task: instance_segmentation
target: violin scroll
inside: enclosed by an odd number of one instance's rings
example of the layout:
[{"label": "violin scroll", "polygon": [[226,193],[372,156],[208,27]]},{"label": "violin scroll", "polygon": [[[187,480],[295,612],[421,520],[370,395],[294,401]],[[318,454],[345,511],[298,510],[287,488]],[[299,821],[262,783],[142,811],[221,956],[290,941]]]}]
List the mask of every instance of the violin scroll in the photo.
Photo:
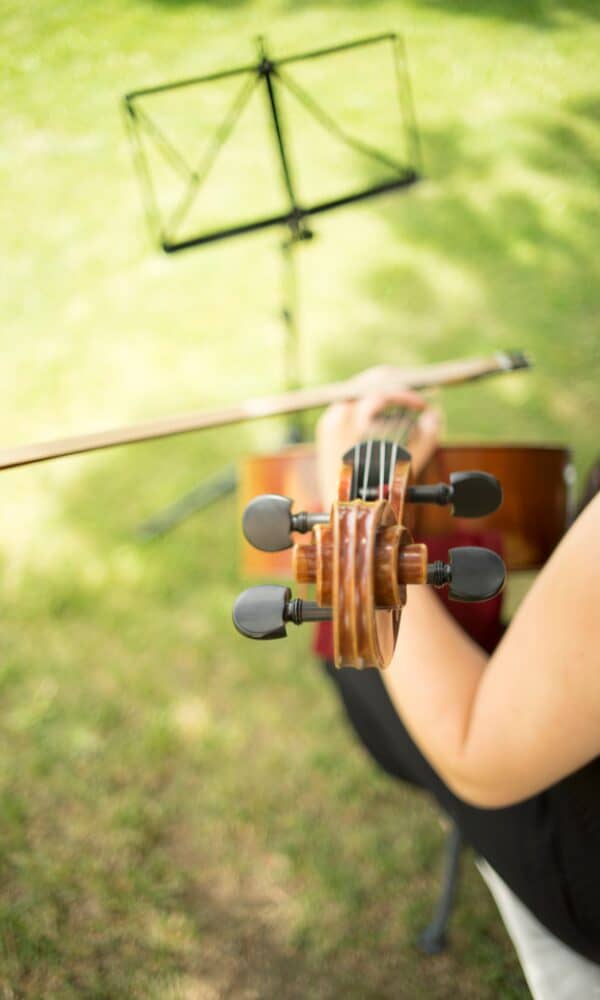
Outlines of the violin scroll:
[{"label": "violin scroll", "polygon": [[335,666],[387,667],[392,657],[409,585],[431,584],[436,587],[448,585],[451,599],[466,601],[489,600],[504,586],[505,568],[499,556],[489,550],[469,547],[451,549],[448,563],[428,561],[427,546],[414,542],[404,522],[405,503],[450,504],[456,516],[480,516],[498,508],[502,498],[500,483],[492,476],[477,472],[454,473],[448,483],[423,488],[409,485],[411,455],[400,446],[384,441],[369,441],[350,450],[343,458],[338,485],[338,494],[329,514],[292,513],[292,499],[268,493],[250,502],[243,516],[243,531],[252,545],[269,552],[292,546],[292,532],[311,533],[310,542],[293,546],[293,573],[297,582],[314,584],[316,602],[293,599],[289,588],[268,586],[248,589],[236,601],[232,618],[237,629],[248,638],[268,639],[286,636],[286,623],[332,619]]}]

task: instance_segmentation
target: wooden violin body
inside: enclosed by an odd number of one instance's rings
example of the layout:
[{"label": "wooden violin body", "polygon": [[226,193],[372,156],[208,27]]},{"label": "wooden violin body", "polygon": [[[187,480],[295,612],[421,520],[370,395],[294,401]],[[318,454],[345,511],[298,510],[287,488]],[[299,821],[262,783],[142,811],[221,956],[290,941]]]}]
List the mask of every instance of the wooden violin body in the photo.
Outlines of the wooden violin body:
[{"label": "wooden violin body", "polygon": [[[542,566],[562,537],[571,519],[573,478],[573,466],[570,452],[566,447],[541,445],[467,444],[449,444],[439,448],[419,478],[419,483],[426,484],[447,480],[452,472],[465,469],[477,469],[495,476],[503,485],[504,499],[500,510],[477,520],[477,527],[483,531],[498,533],[508,570],[533,570]],[[319,495],[315,449],[313,445],[294,445],[272,454],[256,455],[246,458],[240,467],[240,502],[243,508],[257,494],[275,493],[293,497],[297,507],[317,512],[323,507]],[[419,539],[455,534],[463,528],[472,528],[472,523],[452,516],[448,508],[431,505],[419,505],[411,509],[408,524],[414,536]],[[292,577],[291,551],[263,552],[253,548],[244,540],[242,551],[242,572],[249,577]],[[301,545],[306,539],[298,535],[296,541]]]},{"label": "wooden violin body", "polygon": [[[570,451],[561,446],[488,444],[484,445],[469,444],[455,445],[449,444],[438,449],[418,480],[425,484],[447,479],[451,472],[461,469],[477,469],[492,474],[503,484],[503,503],[497,512],[477,519],[477,530],[499,533],[503,555],[508,569],[514,571],[539,569],[547,560],[565,532],[572,518],[574,475],[574,468]],[[414,534],[420,538],[432,538],[468,527],[464,519],[452,517],[448,508],[420,505],[415,510]]]},{"label": "wooden violin body", "polygon": [[292,550],[292,571],[296,582],[315,584],[317,604],[332,608],[333,658],[336,666],[385,666],[390,662],[396,641],[402,608],[406,602],[406,584],[427,582],[427,551],[425,545],[413,545],[411,536],[401,522],[410,472],[410,457],[404,452],[396,462],[392,488],[388,497],[367,503],[356,500],[352,486],[353,472],[351,465],[343,465],[338,490],[338,497],[332,508],[329,523],[315,525],[307,544],[295,544]]}]

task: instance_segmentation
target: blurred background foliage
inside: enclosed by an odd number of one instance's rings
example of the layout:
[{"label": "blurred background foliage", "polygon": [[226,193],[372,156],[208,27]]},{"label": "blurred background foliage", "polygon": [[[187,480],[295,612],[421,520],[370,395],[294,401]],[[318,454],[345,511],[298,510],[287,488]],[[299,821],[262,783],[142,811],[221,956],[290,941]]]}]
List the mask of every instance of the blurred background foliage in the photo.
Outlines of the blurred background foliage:
[{"label": "blurred background foliage", "polygon": [[[435,898],[441,832],[428,802],[381,777],[355,744],[301,634],[268,648],[242,641],[230,628],[230,606],[239,588],[239,520],[233,498],[198,516],[159,543],[142,545],[134,538],[134,525],[223,464],[280,441],[283,426],[275,421],[24,469],[2,476],[0,532],[0,680],[3,753],[0,757],[0,982],[3,996],[300,997],[526,996],[521,973],[485,890],[467,862],[450,953],[422,960],[411,945]],[[1,221],[3,240],[0,394],[3,443],[8,444],[243,398],[278,389],[282,379],[280,234],[272,232],[168,259],[154,250],[146,234],[118,105],[120,96],[133,88],[253,60],[256,34],[264,31],[277,54],[391,29],[405,32],[427,176],[418,189],[317,221],[317,239],[299,250],[303,378],[309,382],[340,377],[372,363],[434,361],[517,346],[535,356],[535,371],[445,393],[449,437],[568,441],[581,473],[596,455],[598,420],[598,190],[600,91],[597,75],[600,13],[595,2],[386,0],[316,3],[305,0],[146,0],[50,3],[2,1],[3,124]],[[330,106],[352,94],[361,115],[369,78],[347,70],[321,84]],[[238,164],[245,187],[214,192],[234,210],[253,199],[250,146]],[[392,127],[388,104],[376,110],[384,130]],[[300,154],[319,163],[319,147],[306,144]]]}]

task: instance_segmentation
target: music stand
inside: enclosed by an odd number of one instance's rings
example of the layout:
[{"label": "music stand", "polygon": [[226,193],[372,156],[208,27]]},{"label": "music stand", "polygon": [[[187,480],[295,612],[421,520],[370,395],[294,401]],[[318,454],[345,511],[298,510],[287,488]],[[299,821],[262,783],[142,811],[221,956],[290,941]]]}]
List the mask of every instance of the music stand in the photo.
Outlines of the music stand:
[{"label": "music stand", "polygon": [[[421,158],[403,41],[397,33],[386,33],[277,59],[268,54],[264,39],[258,39],[258,62],[198,77],[189,78],[133,91],[124,96],[124,108],[149,229],[163,251],[170,254],[275,227],[284,227],[288,232],[281,245],[286,279],[286,291],[282,314],[285,326],[285,380],[287,389],[299,386],[298,355],[299,336],[296,311],[297,288],[294,253],[295,246],[314,237],[310,223],[314,217],[385,194],[405,190],[420,178]],[[284,204],[277,210],[222,225],[203,227],[194,231],[181,232],[196,199],[256,90],[262,87],[265,94]],[[299,81],[288,68],[310,61],[320,60],[370,46],[390,47],[404,154],[399,158],[348,131]],[[282,98],[295,101],[331,136],[378,169],[380,175],[366,183],[324,198],[300,198],[296,170],[291,153],[289,135],[282,113]],[[191,166],[179,147],[150,114],[147,105],[155,99],[182,90],[236,81],[240,82],[210,138],[196,167]],[[235,469],[206,481],[142,527],[146,537],[160,534],[195,511],[235,488]],[[181,178],[181,192],[167,212],[161,203],[149,153],[149,142],[172,175]],[[302,430],[297,422],[289,427],[288,441],[302,440]]]}]

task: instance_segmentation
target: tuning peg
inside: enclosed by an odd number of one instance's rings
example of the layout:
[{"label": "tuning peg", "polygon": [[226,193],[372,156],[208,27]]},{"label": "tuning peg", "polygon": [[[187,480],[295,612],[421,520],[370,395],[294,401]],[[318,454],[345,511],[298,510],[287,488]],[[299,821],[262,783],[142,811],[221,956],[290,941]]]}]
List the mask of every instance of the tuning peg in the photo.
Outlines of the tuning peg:
[{"label": "tuning peg", "polygon": [[464,472],[460,471],[451,474],[450,481],[453,494],[452,503],[454,516],[461,517],[481,517],[492,513],[500,507],[503,497],[502,487],[499,481],[493,475],[479,471]]},{"label": "tuning peg", "polygon": [[500,482],[493,476],[487,473],[478,471],[459,471],[450,474],[450,484],[443,483],[409,487],[407,491],[407,501],[419,503],[433,503],[441,506],[452,505],[453,516],[469,518],[485,516],[492,513],[501,506],[503,496]]},{"label": "tuning peg", "polygon": [[306,621],[316,621],[331,620],[331,609],[322,607],[313,602],[305,601],[299,598],[293,599],[290,588],[274,585],[252,587],[241,593],[235,601],[232,616],[235,627],[243,635],[249,638],[265,640],[286,637],[286,623],[291,622],[298,625]]},{"label": "tuning peg", "polygon": [[263,551],[273,552],[292,547],[291,532],[307,533],[316,524],[329,522],[329,514],[314,514],[306,512],[292,513],[292,499],[276,494],[264,494],[254,498],[245,509],[242,520],[243,533],[250,544]]},{"label": "tuning peg", "polygon": [[449,554],[449,564],[437,561],[428,565],[427,582],[439,587],[450,584],[449,595],[451,599],[467,602],[475,602],[488,600],[499,594],[505,583],[506,571],[503,561],[497,553],[485,548],[466,546],[450,549]]}]

